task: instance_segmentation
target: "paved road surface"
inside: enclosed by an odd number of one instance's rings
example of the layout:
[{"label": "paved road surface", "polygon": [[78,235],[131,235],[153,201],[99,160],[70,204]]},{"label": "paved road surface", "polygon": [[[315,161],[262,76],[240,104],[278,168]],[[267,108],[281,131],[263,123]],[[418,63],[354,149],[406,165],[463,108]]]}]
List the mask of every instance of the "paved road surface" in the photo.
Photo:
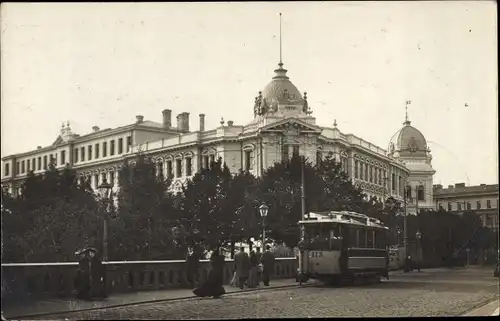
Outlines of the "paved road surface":
[{"label": "paved road surface", "polygon": [[398,316],[450,316],[461,315],[478,306],[498,298],[499,286],[498,278],[494,278],[490,269],[457,269],[453,270],[426,271],[398,275],[380,284],[338,288],[323,286],[311,286],[232,294],[219,299],[192,299],[170,302],[139,305],[85,312],[75,312],[62,315],[46,316],[41,319],[202,319],[293,317],[323,317],[346,316],[371,317]]}]

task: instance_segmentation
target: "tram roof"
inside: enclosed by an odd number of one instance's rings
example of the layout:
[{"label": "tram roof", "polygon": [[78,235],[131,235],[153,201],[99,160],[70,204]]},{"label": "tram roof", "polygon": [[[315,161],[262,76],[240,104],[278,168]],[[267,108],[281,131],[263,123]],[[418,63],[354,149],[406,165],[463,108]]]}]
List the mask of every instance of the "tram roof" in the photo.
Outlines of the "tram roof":
[{"label": "tram roof", "polygon": [[372,227],[384,229],[389,229],[381,221],[375,218],[370,217],[366,215],[354,212],[344,211],[327,211],[323,212],[311,212],[308,214],[310,218],[305,220],[302,220],[297,223],[302,224],[332,223],[348,224],[367,227]]}]

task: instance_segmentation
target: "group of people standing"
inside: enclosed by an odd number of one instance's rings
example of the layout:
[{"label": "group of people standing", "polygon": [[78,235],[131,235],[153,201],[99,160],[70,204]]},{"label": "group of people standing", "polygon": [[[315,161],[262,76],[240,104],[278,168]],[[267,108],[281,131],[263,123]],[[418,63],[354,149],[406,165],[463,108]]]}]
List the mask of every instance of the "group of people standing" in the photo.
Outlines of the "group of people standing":
[{"label": "group of people standing", "polygon": [[[234,272],[233,279],[229,285],[239,286],[242,290],[245,285],[249,288],[256,288],[262,280],[264,286],[269,286],[270,278],[274,270],[275,257],[268,245],[264,253],[251,251],[250,255],[245,252],[243,246],[234,258]],[[214,249],[210,257],[210,267],[207,279],[201,286],[194,288],[193,293],[197,296],[219,298],[226,293],[223,285],[224,279],[224,272],[225,258],[220,249]],[[186,281],[189,286],[195,287],[196,283],[196,276],[198,272],[200,253],[195,249],[190,249],[186,259]]]},{"label": "group of people standing", "polygon": [[239,252],[235,255],[234,259],[235,269],[233,278],[230,284],[243,289],[245,285],[249,288],[256,288],[260,283],[261,280],[265,286],[269,286],[270,278],[274,269],[274,265],[275,259],[274,254],[270,251],[270,247],[268,245],[265,252],[261,254],[259,250],[255,251],[250,251],[250,255],[246,253],[244,247],[241,247]]},{"label": "group of people standing", "polygon": [[88,300],[96,298],[107,298],[106,283],[106,271],[96,249],[91,248],[86,248],[75,253],[79,257],[77,275],[77,298]]}]

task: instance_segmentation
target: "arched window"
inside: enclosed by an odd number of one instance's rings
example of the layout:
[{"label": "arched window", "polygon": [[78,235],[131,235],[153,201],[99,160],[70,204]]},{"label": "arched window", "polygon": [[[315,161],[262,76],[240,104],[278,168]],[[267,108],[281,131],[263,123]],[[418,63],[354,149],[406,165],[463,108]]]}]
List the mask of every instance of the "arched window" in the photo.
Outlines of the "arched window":
[{"label": "arched window", "polygon": [[357,160],[355,160],[355,169],[354,167],[355,171],[355,177],[356,179],[359,178],[359,169],[358,171],[359,161]]},{"label": "arched window", "polygon": [[320,150],[319,149],[316,153],[316,163],[317,165],[321,164],[322,158],[322,151]]},{"label": "arched window", "polygon": [[411,199],[412,197],[412,190],[411,186],[407,186],[406,191],[406,197],[407,199]]},{"label": "arched window", "polygon": [[425,199],[424,187],[423,185],[419,185],[417,188],[417,197],[418,201],[424,201]]}]

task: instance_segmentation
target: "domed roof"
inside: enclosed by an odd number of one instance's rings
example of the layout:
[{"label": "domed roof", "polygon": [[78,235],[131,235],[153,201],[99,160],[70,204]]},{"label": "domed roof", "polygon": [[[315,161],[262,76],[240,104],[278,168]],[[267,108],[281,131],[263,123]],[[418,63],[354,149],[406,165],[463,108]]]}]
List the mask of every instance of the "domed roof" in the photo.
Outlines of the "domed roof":
[{"label": "domed roof", "polygon": [[423,134],[419,130],[412,126],[410,121],[406,120],[404,123],[404,127],[397,131],[393,136],[390,142],[389,147],[389,153],[392,153],[396,151],[401,155],[401,153],[421,154],[425,155],[428,149],[426,140]]},{"label": "domed roof", "polygon": [[279,67],[275,71],[276,75],[272,78],[271,82],[266,85],[262,92],[263,98],[270,104],[275,101],[279,100],[287,96],[288,99],[293,100],[301,100],[302,96],[300,92],[295,85],[291,82],[286,74],[287,70],[283,68],[283,64],[279,62]]}]

